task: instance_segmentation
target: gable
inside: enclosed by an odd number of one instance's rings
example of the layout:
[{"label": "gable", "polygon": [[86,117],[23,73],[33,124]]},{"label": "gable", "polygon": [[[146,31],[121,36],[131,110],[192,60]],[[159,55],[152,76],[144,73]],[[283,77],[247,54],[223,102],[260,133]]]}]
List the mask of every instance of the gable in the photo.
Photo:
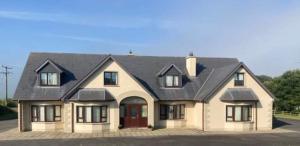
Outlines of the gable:
[{"label": "gable", "polygon": [[[208,102],[214,98],[217,98],[213,100],[219,100],[219,99],[228,89],[232,89],[239,88],[243,89],[247,88],[252,90],[257,96],[259,101],[268,99],[273,100],[273,96],[269,92],[257,79],[253,78],[253,76],[251,72],[249,72],[248,68],[245,68],[245,66],[240,66],[237,70],[233,72],[233,73],[229,78],[229,80],[222,85],[220,89],[215,92],[211,97],[206,100]],[[244,75],[244,86],[235,86],[234,83],[234,76],[236,72],[241,73],[245,74]]]},{"label": "gable", "polygon": [[[80,86],[80,88],[89,89],[105,89],[109,91],[116,99],[117,100],[121,98],[122,94],[132,92],[136,92],[142,93],[148,97],[150,97],[154,98],[144,87],[139,84],[137,80],[134,79],[132,75],[131,75],[121,66],[115,60],[111,59],[110,59],[105,63],[88,79]],[[117,74],[117,85],[104,85],[104,72],[116,72]],[[131,95],[134,96],[139,96],[137,95]]]},{"label": "gable", "polygon": [[37,72],[54,72],[59,73],[59,71],[54,67],[50,64],[49,63],[46,65]]}]

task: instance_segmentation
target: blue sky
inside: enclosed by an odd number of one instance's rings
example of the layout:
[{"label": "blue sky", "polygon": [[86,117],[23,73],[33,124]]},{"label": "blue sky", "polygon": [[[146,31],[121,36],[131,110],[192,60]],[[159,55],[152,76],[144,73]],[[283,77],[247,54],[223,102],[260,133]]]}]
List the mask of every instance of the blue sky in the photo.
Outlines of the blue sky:
[{"label": "blue sky", "polygon": [[[300,1],[276,0],[239,1],[235,0],[209,0],[205,1],[197,0],[193,1],[187,0],[165,0],[151,1],[135,0],[131,1],[119,0],[108,1],[96,0],[21,0],[1,0],[0,5],[0,64],[8,65],[13,67],[13,73],[10,77],[9,96],[13,94],[27,58],[30,52],[62,52],[127,54],[131,48],[136,55],[144,55],[185,56],[192,50],[197,56],[220,57],[235,57],[246,63],[255,74],[265,74],[273,76],[277,76],[290,69],[300,68]],[[0,96],[4,96],[4,77],[0,75]]]}]

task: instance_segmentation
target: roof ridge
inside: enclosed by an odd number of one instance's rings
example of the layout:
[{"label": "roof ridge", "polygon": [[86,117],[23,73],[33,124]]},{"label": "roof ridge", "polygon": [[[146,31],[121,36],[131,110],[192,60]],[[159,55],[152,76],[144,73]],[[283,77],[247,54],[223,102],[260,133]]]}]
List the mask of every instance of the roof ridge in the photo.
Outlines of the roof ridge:
[{"label": "roof ridge", "polygon": [[[156,55],[158,56],[150,55],[132,55],[132,56],[125,54],[114,54],[106,53],[108,54],[104,53],[88,53],[72,52],[30,52],[30,54],[54,54],[65,55],[63,54],[70,55],[96,55],[94,56],[101,55],[110,55],[118,57],[118,56],[125,57],[125,56],[132,57],[148,57],[165,58],[179,58],[183,59],[187,57],[188,56],[172,56]],[[238,62],[238,59],[233,57],[215,57],[199,56],[194,56],[198,59],[236,59]]]}]

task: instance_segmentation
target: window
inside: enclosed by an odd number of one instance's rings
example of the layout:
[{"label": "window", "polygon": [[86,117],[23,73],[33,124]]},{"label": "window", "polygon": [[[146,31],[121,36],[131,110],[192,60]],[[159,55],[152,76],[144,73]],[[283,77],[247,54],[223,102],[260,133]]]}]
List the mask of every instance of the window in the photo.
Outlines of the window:
[{"label": "window", "polygon": [[32,122],[52,122],[61,121],[61,106],[59,105],[35,105],[31,106],[31,116]]},{"label": "window", "polygon": [[234,79],[234,85],[237,86],[244,86],[244,73],[236,73]]},{"label": "window", "polygon": [[117,72],[104,72],[104,85],[117,85],[117,80],[118,76],[117,78]]},{"label": "window", "polygon": [[107,106],[77,106],[77,123],[100,123],[107,122]]},{"label": "window", "polygon": [[58,84],[58,74],[56,73],[41,73],[40,76],[40,84],[43,86],[57,86]]},{"label": "window", "polygon": [[251,105],[247,105],[237,106],[229,105],[227,106],[226,107],[226,121],[251,121],[252,119],[252,107]]},{"label": "window", "polygon": [[170,119],[168,120],[177,119],[184,119],[185,117],[185,106],[184,104],[181,104],[177,105],[160,105],[160,118],[161,120],[165,120]]},{"label": "window", "polygon": [[166,87],[178,87],[179,85],[179,76],[177,75],[167,75],[166,78]]},{"label": "window", "polygon": [[142,115],[140,115],[144,118],[147,117],[148,114],[147,109],[147,105],[142,105]]}]

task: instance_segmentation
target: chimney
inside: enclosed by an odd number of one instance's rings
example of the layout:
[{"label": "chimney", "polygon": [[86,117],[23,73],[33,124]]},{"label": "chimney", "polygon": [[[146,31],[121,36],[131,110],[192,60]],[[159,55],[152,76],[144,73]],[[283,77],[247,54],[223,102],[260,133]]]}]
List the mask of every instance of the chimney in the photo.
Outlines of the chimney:
[{"label": "chimney", "polygon": [[196,77],[196,62],[197,58],[193,55],[193,52],[189,53],[189,56],[186,57],[186,68],[190,77]]}]

